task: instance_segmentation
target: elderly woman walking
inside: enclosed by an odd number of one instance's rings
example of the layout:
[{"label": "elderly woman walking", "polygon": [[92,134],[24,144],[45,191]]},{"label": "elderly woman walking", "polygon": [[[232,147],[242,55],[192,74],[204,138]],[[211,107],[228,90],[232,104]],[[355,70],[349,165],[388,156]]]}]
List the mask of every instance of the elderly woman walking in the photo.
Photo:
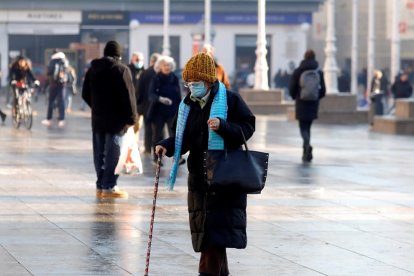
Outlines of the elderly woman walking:
[{"label": "elderly woman walking", "polygon": [[193,249],[197,252],[201,252],[199,267],[199,275],[230,275],[227,262],[226,248],[234,248],[243,249],[247,246],[246,225],[246,216],[247,194],[235,192],[214,191],[210,190],[203,175],[203,152],[208,149],[239,149],[243,143],[242,130],[247,140],[251,137],[255,129],[255,118],[243,100],[238,94],[228,91],[222,83],[217,81],[214,61],[208,54],[200,53],[191,58],[184,67],[183,78],[190,92],[180,103],[177,119],[174,125],[175,135],[157,143],[155,153],[175,157],[169,179],[170,189],[174,186],[179,159],[182,154],[189,152],[188,163],[188,209]]},{"label": "elderly woman walking", "polygon": [[[181,98],[181,92],[178,78],[173,72],[175,69],[175,63],[172,57],[165,56],[160,56],[154,66],[156,74],[153,78],[149,87],[148,94],[150,106],[147,112],[147,120],[151,123],[152,131],[152,139],[154,147],[154,142],[162,140],[164,137],[164,126],[167,124],[171,137],[172,133],[171,130],[174,117],[178,109]],[[154,162],[156,162],[156,157],[154,153]]]}]

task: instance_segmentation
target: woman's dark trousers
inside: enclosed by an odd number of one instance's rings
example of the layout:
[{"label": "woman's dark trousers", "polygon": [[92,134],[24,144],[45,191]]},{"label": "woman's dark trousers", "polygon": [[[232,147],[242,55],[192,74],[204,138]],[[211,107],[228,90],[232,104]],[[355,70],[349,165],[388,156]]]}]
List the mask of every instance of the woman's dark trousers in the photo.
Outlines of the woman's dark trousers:
[{"label": "woman's dark trousers", "polygon": [[204,276],[222,276],[229,275],[228,265],[226,252],[226,248],[211,247],[201,252],[199,267],[199,271],[200,275]]},{"label": "woman's dark trousers", "polygon": [[303,120],[299,120],[299,125],[300,131],[303,141],[303,153],[302,160],[306,162],[310,162],[311,161],[313,157],[312,152],[312,146],[310,145],[311,133],[311,129],[312,121]]}]

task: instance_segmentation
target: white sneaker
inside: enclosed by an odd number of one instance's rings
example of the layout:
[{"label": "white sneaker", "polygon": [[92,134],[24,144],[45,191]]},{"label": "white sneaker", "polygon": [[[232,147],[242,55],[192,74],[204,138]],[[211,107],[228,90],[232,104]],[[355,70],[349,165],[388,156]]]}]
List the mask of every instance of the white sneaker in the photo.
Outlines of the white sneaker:
[{"label": "white sneaker", "polygon": [[44,121],[43,119],[41,123],[46,126],[49,127],[51,126],[51,121],[46,119]]},{"label": "white sneaker", "polygon": [[63,128],[65,125],[65,121],[62,120],[58,122],[58,126],[59,128]]}]

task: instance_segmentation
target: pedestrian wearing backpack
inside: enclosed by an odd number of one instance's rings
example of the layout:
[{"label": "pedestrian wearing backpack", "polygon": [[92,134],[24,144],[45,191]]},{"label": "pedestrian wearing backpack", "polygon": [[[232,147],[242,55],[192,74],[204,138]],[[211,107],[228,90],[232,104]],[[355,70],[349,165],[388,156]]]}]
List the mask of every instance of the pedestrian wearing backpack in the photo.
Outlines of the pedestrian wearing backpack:
[{"label": "pedestrian wearing backpack", "polygon": [[296,118],[299,122],[300,131],[303,141],[303,151],[302,162],[309,162],[313,159],[312,150],[312,146],[310,145],[311,131],[311,127],[313,120],[317,119],[318,117],[319,100],[325,96],[326,91],[323,73],[319,68],[318,62],[315,59],[315,54],[313,50],[307,50],[304,55],[304,60],[302,60],[299,67],[295,69],[289,83],[289,92],[291,97],[295,100],[296,114]]},{"label": "pedestrian wearing backpack", "polygon": [[57,105],[59,113],[58,118],[58,127],[63,128],[65,124],[65,88],[67,81],[67,76],[66,57],[63,52],[57,52],[52,55],[51,60],[49,64],[47,73],[49,86],[49,94],[47,115],[46,119],[42,121],[42,124],[48,127],[52,125],[53,110],[54,108],[55,102],[57,99]]}]

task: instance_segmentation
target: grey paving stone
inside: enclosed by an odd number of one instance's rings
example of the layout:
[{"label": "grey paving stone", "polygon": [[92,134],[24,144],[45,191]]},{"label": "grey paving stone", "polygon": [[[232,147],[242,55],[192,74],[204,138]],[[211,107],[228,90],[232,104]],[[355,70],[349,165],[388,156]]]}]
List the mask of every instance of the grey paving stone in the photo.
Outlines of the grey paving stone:
[{"label": "grey paving stone", "polygon": [[[283,117],[258,116],[255,136],[249,141],[250,148],[270,152],[269,177],[262,195],[248,195],[248,247],[244,250],[228,249],[230,270],[233,276],[269,275],[298,276],[330,275],[335,276],[399,276],[414,275],[413,257],[414,253],[414,169],[414,140],[410,137],[371,133],[366,125],[346,126],[313,125],[312,132],[315,160],[309,165],[301,164],[301,141],[296,123],[288,123]],[[150,156],[143,156],[144,175],[120,178],[119,185],[130,193],[129,199],[99,200],[95,198],[94,174],[89,113],[75,110],[80,100],[75,98],[74,112],[68,115],[65,129],[46,129],[40,123],[45,114],[44,100],[34,104],[37,112],[32,131],[13,129],[9,120],[0,130],[0,275],[144,275],[144,270],[153,193],[154,171]],[[180,167],[175,191],[169,192],[163,187],[172,162],[166,159],[162,170],[151,255],[150,275],[197,275],[199,254],[192,250],[188,223],[186,173],[185,167]]]}]

